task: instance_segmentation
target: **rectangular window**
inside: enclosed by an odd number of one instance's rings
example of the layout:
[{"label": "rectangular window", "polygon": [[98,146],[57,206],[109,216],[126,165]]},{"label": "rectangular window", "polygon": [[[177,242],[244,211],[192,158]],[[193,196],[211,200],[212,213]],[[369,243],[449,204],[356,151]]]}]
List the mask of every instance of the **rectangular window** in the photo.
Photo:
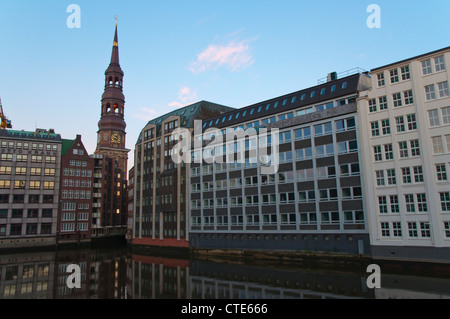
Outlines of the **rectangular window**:
[{"label": "rectangular window", "polygon": [[444,222],[444,229],[446,238],[450,238],[450,222]]},{"label": "rectangular window", "polygon": [[409,237],[413,238],[417,238],[418,236],[417,223],[415,222],[408,222],[408,231]]},{"label": "rectangular window", "polygon": [[409,90],[404,92],[404,99],[405,105],[410,105],[414,103],[413,93],[412,90]]},{"label": "rectangular window", "polygon": [[447,181],[448,179],[447,175],[446,164],[439,164],[435,166],[437,167],[436,168],[437,176],[438,181]]},{"label": "rectangular window", "polygon": [[399,81],[398,69],[395,69],[390,71],[390,78],[391,84],[398,83]]},{"label": "rectangular window", "polygon": [[308,128],[299,129],[295,131],[295,139],[298,140],[310,139],[311,137],[311,129],[310,127],[306,127]]},{"label": "rectangular window", "polygon": [[387,175],[388,185],[396,185],[396,176],[395,169],[388,169],[387,171]]},{"label": "rectangular window", "polygon": [[432,73],[432,71],[431,60],[429,59],[424,61],[423,60],[422,65],[423,75],[427,75]]},{"label": "rectangular window", "polygon": [[414,178],[416,183],[422,183],[424,180],[423,174],[423,170],[422,166],[417,166],[413,168],[414,174]]},{"label": "rectangular window", "polygon": [[436,95],[435,88],[434,84],[426,86],[425,85],[426,100],[428,101],[436,99]]},{"label": "rectangular window", "polygon": [[424,238],[431,238],[430,222],[422,222],[420,223],[421,231],[421,236]]},{"label": "rectangular window", "polygon": [[394,93],[393,95],[393,99],[394,107],[401,107],[403,105],[402,102],[402,98],[401,93]]},{"label": "rectangular window", "polygon": [[391,212],[394,213],[399,213],[400,211],[399,206],[399,202],[398,195],[391,195],[390,198]]},{"label": "rectangular window", "polygon": [[432,137],[433,154],[439,154],[443,153],[443,145],[442,138],[441,136]]},{"label": "rectangular window", "polygon": [[382,131],[383,135],[389,135],[391,133],[390,126],[390,121],[389,119],[385,119],[381,121],[382,127]]},{"label": "rectangular window", "polygon": [[419,140],[411,140],[410,143],[411,151],[411,155],[414,156],[420,156],[421,154]]},{"label": "rectangular window", "polygon": [[446,124],[450,124],[450,107],[444,107],[446,108],[442,108],[443,123]]},{"label": "rectangular window", "polygon": [[406,211],[409,213],[414,213],[416,212],[415,208],[415,204],[414,195],[412,194],[407,194],[405,195]]},{"label": "rectangular window", "polygon": [[412,183],[411,172],[410,168],[408,167],[404,168],[402,168],[402,174],[403,182],[404,184],[408,184]]},{"label": "rectangular window", "polygon": [[392,160],[393,158],[393,149],[392,144],[386,144],[385,146],[384,144],[385,152],[385,159],[388,160]]},{"label": "rectangular window", "polygon": [[377,186],[385,186],[385,182],[384,171],[376,171],[376,176]]},{"label": "rectangular window", "polygon": [[407,115],[408,129],[409,131],[416,130],[417,130],[417,126],[416,115],[414,114],[409,114],[411,115]]},{"label": "rectangular window", "polygon": [[408,64],[407,66],[401,67],[402,80],[405,81],[410,79],[410,69]]},{"label": "rectangular window", "polygon": [[385,80],[384,73],[379,73],[381,74],[377,74],[377,77],[378,87],[381,87],[385,86]]},{"label": "rectangular window", "polygon": [[381,233],[382,237],[390,237],[390,227],[388,222],[381,222]]},{"label": "rectangular window", "polygon": [[382,96],[384,97],[379,97],[379,104],[380,110],[387,110],[388,108],[387,96]]},{"label": "rectangular window", "polygon": [[369,101],[369,112],[372,113],[377,111],[377,103],[376,99],[372,99],[370,100]]},{"label": "rectangular window", "polygon": [[392,223],[393,229],[393,236],[396,237],[402,237],[402,233],[401,224],[400,222],[394,222]]},{"label": "rectangular window", "polygon": [[396,124],[397,133],[405,132],[406,130],[405,128],[404,117],[402,116],[395,118]]},{"label": "rectangular window", "polygon": [[435,65],[436,72],[438,72],[446,70],[446,68],[444,56],[440,56],[435,58],[434,57]]},{"label": "rectangular window", "polygon": [[408,150],[408,146],[406,141],[401,141],[403,142],[399,142],[400,157],[403,158],[407,158],[409,155]]},{"label": "rectangular window", "polygon": [[445,193],[440,193],[440,198],[442,211],[446,212],[450,212],[450,192],[443,192]]},{"label": "rectangular window", "polygon": [[442,83],[438,83],[439,94],[440,98],[448,97],[449,95],[449,89],[448,82],[440,82]]},{"label": "rectangular window", "polygon": [[374,146],[374,155],[376,163],[377,161],[381,161],[383,160],[381,146]]},{"label": "rectangular window", "polygon": [[428,212],[427,202],[426,195],[427,194],[417,194],[417,203],[418,211],[421,212]]},{"label": "rectangular window", "polygon": [[387,200],[386,196],[380,196],[379,198],[378,196],[379,208],[379,213],[382,214],[386,214],[388,213],[388,209]]},{"label": "rectangular window", "polygon": [[371,131],[372,137],[375,137],[380,136],[379,128],[379,124],[376,120],[376,122],[371,122]]},{"label": "rectangular window", "polygon": [[439,113],[438,109],[434,109],[436,110],[432,110],[428,111],[429,121],[431,127],[438,126],[440,125],[440,123]]}]

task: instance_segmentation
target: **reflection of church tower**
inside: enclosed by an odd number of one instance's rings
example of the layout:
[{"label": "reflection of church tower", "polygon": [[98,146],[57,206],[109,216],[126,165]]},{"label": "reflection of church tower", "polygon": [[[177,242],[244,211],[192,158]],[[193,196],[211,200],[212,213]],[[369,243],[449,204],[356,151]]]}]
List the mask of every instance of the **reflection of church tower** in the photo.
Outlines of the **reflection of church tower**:
[{"label": "reflection of church tower", "polygon": [[105,89],[102,98],[101,118],[98,124],[99,128],[98,135],[97,148],[95,154],[105,155],[109,157],[117,159],[120,167],[123,172],[127,173],[127,163],[129,150],[125,148],[126,126],[124,118],[124,110],[125,98],[123,92],[123,78],[124,74],[119,63],[119,52],[118,41],[117,24],[116,24],[114,40],[110,65],[105,73]]}]

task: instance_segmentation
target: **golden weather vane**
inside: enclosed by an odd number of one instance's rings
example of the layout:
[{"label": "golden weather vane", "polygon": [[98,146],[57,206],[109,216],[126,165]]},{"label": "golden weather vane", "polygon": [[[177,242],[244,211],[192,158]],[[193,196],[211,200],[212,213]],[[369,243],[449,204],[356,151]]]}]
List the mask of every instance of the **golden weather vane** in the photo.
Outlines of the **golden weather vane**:
[{"label": "golden weather vane", "polygon": [[118,14],[115,15],[116,25],[118,24],[118,20],[119,16]]}]

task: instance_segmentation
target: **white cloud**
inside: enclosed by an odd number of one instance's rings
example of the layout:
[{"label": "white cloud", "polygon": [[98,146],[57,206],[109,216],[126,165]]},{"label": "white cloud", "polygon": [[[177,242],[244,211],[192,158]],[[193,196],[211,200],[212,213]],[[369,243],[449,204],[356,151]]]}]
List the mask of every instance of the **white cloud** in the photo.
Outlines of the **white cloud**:
[{"label": "white cloud", "polygon": [[142,107],[138,110],[141,112],[133,114],[132,117],[147,122],[158,117],[163,114],[159,111],[154,109]]},{"label": "white cloud", "polygon": [[224,66],[230,68],[232,72],[236,72],[241,71],[248,67],[254,63],[254,59],[252,55],[252,50],[249,44],[250,41],[246,40],[238,42],[233,40],[224,45],[220,45],[210,44],[203,52],[198,55],[197,60],[191,63],[188,69],[194,73],[200,73],[219,68]]},{"label": "white cloud", "polygon": [[178,95],[178,100],[180,101],[174,101],[168,104],[171,107],[180,108],[186,106],[195,102],[197,102],[197,94],[188,87],[183,87],[179,90]]}]

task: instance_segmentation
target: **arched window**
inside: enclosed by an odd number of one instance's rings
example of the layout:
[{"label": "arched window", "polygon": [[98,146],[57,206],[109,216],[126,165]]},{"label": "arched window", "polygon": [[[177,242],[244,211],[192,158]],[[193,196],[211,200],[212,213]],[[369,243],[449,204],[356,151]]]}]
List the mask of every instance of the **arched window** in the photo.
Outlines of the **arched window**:
[{"label": "arched window", "polygon": [[111,77],[109,77],[109,86],[112,87],[113,85],[113,78]]},{"label": "arched window", "polygon": [[111,104],[109,103],[107,103],[106,108],[106,113],[107,113],[111,111]]},{"label": "arched window", "polygon": [[119,87],[119,80],[116,76],[115,81],[115,87]]}]

